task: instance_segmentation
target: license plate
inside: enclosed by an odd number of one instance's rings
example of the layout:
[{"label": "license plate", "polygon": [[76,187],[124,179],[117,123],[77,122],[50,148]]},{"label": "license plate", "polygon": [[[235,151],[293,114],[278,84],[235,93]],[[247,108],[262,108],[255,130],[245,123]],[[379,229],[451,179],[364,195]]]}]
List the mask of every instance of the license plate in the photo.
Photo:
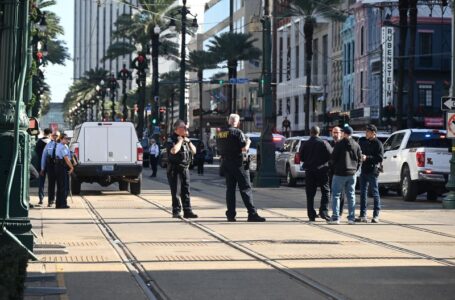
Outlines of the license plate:
[{"label": "license plate", "polygon": [[112,171],[114,170],[114,166],[112,165],[103,165],[102,167],[102,171]]}]

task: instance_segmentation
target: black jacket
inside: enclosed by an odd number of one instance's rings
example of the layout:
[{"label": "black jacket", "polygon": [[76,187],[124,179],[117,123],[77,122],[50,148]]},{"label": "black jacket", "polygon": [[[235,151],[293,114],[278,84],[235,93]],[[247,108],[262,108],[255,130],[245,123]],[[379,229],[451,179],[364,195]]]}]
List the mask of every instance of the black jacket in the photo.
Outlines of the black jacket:
[{"label": "black jacket", "polygon": [[333,171],[334,175],[343,176],[347,176],[354,175],[359,168],[361,163],[361,150],[359,145],[351,138],[347,139],[345,138],[340,141],[336,143],[332,153],[331,160],[331,164],[333,167]]},{"label": "black jacket", "polygon": [[369,174],[373,173],[379,176],[379,170],[378,166],[383,160],[383,146],[381,142],[376,138],[369,140],[365,138],[361,140],[360,145],[362,154],[366,155],[366,160],[362,164],[361,171],[365,174]]},{"label": "black jacket", "polygon": [[320,137],[312,136],[309,140],[303,143],[302,144],[299,150],[300,156],[303,162],[303,166],[305,170],[316,170],[320,169],[324,167],[328,167],[328,165],[332,151],[332,148],[329,143],[321,139]]},{"label": "black jacket", "polygon": [[243,159],[242,148],[246,147],[247,138],[241,130],[237,128],[233,127],[228,127],[226,128],[222,128],[217,134],[217,143],[218,149],[222,157],[225,162],[233,163],[237,165],[242,165]]}]

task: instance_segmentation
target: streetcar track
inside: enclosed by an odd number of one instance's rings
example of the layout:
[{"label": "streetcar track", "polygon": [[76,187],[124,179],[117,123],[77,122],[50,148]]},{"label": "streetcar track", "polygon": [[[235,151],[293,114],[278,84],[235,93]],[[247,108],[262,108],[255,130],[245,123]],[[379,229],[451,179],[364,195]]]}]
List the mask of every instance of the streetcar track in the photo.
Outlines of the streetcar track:
[{"label": "streetcar track", "polygon": [[[354,234],[345,232],[334,228],[337,225],[329,226],[310,222],[301,218],[293,217],[277,212],[271,209],[265,208],[259,208],[262,210],[266,211],[270,213],[284,218],[290,220],[306,224],[310,226],[334,233],[340,235],[346,236],[366,243],[375,245],[394,250],[399,252],[408,254],[444,265],[454,267],[455,263],[447,259],[439,258],[416,251],[390,244],[390,243],[379,241],[374,240],[369,238]],[[455,238],[455,236],[437,231],[432,230],[410,225],[395,223],[390,221],[382,220],[383,222],[387,222],[391,225],[399,226],[410,229],[424,232],[444,237]],[[200,188],[194,189],[196,188],[191,187],[192,190],[195,190],[203,194],[214,196],[220,196],[209,192]],[[254,191],[264,196],[264,194],[256,190]]]},{"label": "streetcar track", "polygon": [[[261,262],[290,277],[303,285],[311,288],[320,294],[331,299],[348,299],[348,297],[337,292],[309,277],[301,273],[297,272],[266,256],[224,236],[197,221],[189,219],[182,218],[180,219],[210,235],[220,241],[224,244],[241,252],[253,258],[257,261]],[[172,215],[172,211],[166,207],[156,202],[137,195],[137,197]]]},{"label": "streetcar track", "polygon": [[165,300],[170,299],[154,280],[149,275],[146,269],[125,244],[121,240],[97,210],[84,195],[79,195],[87,206],[86,208],[92,217],[94,221],[108,241],[120,257],[122,262],[144,292],[148,299],[155,300]]}]

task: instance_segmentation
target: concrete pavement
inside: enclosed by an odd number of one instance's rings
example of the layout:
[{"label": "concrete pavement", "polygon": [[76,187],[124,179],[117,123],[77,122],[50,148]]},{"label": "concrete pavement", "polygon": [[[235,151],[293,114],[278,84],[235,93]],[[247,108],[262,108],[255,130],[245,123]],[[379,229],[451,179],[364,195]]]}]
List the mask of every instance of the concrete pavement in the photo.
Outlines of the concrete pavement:
[{"label": "concrete pavement", "polygon": [[[163,169],[159,169],[158,179],[149,178],[149,170],[144,171],[143,192],[140,198],[118,190],[117,186],[102,188],[97,185],[83,184],[83,197],[75,196],[68,201],[72,209],[64,210],[37,208],[30,211],[38,246],[35,250],[41,261],[29,264],[29,274],[44,272],[58,275],[54,281],[32,283],[39,286],[66,286],[67,293],[58,297],[47,297],[38,299],[148,299],[158,298],[167,299],[317,299],[322,298],[349,299],[427,299],[452,299],[455,292],[455,211],[441,210],[441,204],[423,201],[408,204],[395,197],[384,198],[380,224],[328,225],[323,221],[307,222],[303,187],[268,189],[254,189],[254,199],[260,214],[267,218],[267,223],[248,223],[246,211],[238,196],[238,223],[228,223],[225,219],[225,212],[223,179],[217,176],[217,168],[208,166],[205,176],[192,175],[192,204],[199,218],[191,221],[170,218],[170,196]],[[31,203],[37,203],[37,197],[32,194]],[[51,245],[64,247],[56,249]]]}]

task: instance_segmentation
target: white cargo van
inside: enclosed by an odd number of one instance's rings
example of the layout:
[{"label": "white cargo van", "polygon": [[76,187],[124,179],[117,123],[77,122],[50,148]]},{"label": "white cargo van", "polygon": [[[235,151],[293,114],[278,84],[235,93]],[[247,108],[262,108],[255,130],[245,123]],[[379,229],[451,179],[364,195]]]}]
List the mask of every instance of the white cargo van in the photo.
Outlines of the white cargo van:
[{"label": "white cargo van", "polygon": [[133,124],[129,122],[86,122],[74,128],[74,135],[71,143],[70,148],[77,162],[71,177],[71,190],[73,194],[79,194],[81,189],[81,182],[87,182],[91,183],[96,182],[103,186],[107,186],[118,181],[120,190],[128,191],[128,185],[132,194],[140,194],[141,190],[141,178],[142,170],[143,150],[138,140]]}]

